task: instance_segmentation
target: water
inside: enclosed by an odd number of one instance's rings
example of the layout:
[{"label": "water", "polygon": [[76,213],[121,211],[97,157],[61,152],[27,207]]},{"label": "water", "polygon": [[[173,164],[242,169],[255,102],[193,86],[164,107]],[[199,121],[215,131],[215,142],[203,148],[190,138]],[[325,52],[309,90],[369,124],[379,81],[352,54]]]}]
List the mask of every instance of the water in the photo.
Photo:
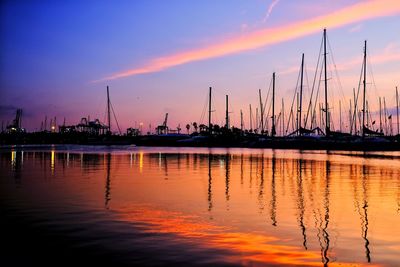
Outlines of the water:
[{"label": "water", "polygon": [[369,153],[251,149],[165,148],[63,146],[39,147],[9,147],[0,149],[0,199],[3,217],[1,227],[6,248],[1,253],[4,260],[14,265],[32,263],[47,265],[68,265],[80,263],[137,266],[190,266],[197,265],[236,266],[335,266],[339,265],[400,266],[400,152]]}]

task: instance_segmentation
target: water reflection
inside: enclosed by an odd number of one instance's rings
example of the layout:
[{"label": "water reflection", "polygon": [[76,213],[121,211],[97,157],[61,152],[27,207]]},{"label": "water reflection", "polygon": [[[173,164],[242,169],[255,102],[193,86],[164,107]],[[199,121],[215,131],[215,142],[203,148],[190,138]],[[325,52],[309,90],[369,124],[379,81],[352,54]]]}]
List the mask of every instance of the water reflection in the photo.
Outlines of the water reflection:
[{"label": "water reflection", "polygon": [[105,206],[108,210],[109,206],[109,203],[111,199],[111,179],[110,175],[111,171],[111,153],[107,153],[106,156],[106,174],[105,193]]},{"label": "water reflection", "polygon": [[275,151],[273,151],[272,158],[272,168],[271,191],[270,211],[270,216],[272,223],[273,226],[277,226],[276,211],[276,187],[275,183],[276,165],[276,158]]},{"label": "water reflection", "polygon": [[329,196],[330,190],[329,192],[330,180],[330,161],[326,161],[326,167],[325,172],[326,174],[325,181],[324,202],[324,209],[325,211],[323,228],[322,229],[322,235],[323,239],[321,243],[321,247],[322,261],[324,265],[324,266],[328,266],[329,260],[328,254],[330,243],[330,239],[328,231],[329,219]]},{"label": "water reflection", "polygon": [[365,242],[365,249],[366,257],[368,262],[371,262],[371,258],[370,253],[368,235],[368,202],[367,198],[368,192],[367,193],[368,187],[366,177],[367,176],[365,172],[367,171],[364,164],[363,169],[362,175],[362,179],[363,199],[363,203],[362,210],[363,208],[362,225],[362,236]]},{"label": "water reflection", "polygon": [[263,211],[264,207],[264,156],[263,154],[259,156],[261,162],[259,167],[258,161],[259,162],[257,159],[257,164],[256,166],[259,180],[260,180],[259,186],[259,190],[258,197],[260,213]]},{"label": "water reflection", "polygon": [[298,197],[297,201],[299,213],[298,218],[300,228],[302,233],[303,239],[303,246],[307,251],[307,245],[306,228],[304,224],[304,218],[305,208],[303,192],[303,165],[302,167],[303,161],[304,160],[300,159],[298,161],[298,168],[297,189],[297,197]]},{"label": "water reflection", "polygon": [[229,197],[230,199],[229,189],[230,171],[230,156],[227,152],[227,154],[225,154],[225,195],[227,206],[228,211],[229,209]]},{"label": "water reflection", "polygon": [[[26,187],[40,195],[40,199],[53,198],[51,204],[63,206],[65,200],[91,210],[98,204],[120,220],[141,224],[139,231],[149,231],[167,234],[171,240],[164,240],[163,245],[188,239],[196,246],[224,250],[222,258],[228,263],[239,261],[246,265],[259,264],[333,266],[337,264],[376,263],[383,265],[397,265],[396,254],[400,248],[400,234],[397,229],[388,230],[393,225],[399,225],[400,167],[397,156],[385,157],[366,157],[342,154],[310,153],[289,153],[276,150],[263,150],[215,153],[212,149],[199,153],[182,153],[167,150],[150,153],[141,150],[118,154],[109,151],[102,153],[62,152],[52,149],[48,151],[25,151],[13,150],[5,157],[0,157],[2,173],[12,173],[16,184],[26,183]],[[62,183],[48,182],[46,172],[50,169],[51,176]],[[40,179],[30,179],[32,173],[36,173]],[[29,193],[19,197],[30,198]],[[34,204],[38,199],[28,199]]]},{"label": "water reflection", "polygon": [[23,159],[24,155],[23,151],[18,151],[12,150],[11,153],[11,168],[14,174],[14,180],[16,185],[19,186],[21,185],[21,172],[23,164]]},{"label": "water reflection", "polygon": [[212,155],[210,152],[208,155],[208,200],[208,209],[209,213],[211,211],[213,206],[212,201],[212,176],[211,169]]},{"label": "water reflection", "polygon": [[51,164],[50,166],[52,175],[54,175],[55,167],[55,150],[51,150]]}]

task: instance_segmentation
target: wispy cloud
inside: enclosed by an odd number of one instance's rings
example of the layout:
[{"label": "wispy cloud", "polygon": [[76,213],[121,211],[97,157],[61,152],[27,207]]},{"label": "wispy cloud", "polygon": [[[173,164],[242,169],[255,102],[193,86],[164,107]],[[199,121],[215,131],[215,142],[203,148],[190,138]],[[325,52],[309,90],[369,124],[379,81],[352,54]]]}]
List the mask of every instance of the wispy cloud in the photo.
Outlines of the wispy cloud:
[{"label": "wispy cloud", "polygon": [[154,59],[144,66],[119,72],[93,82],[105,81],[117,79],[135,75],[155,72],[183,64],[191,62],[213,58],[241,52],[259,48],[306,36],[321,31],[323,27],[334,28],[370,19],[398,14],[400,13],[400,1],[396,0],[373,0],[369,1],[364,1],[330,13],[325,15],[285,25],[256,31],[236,37],[227,39],[215,44],[200,48],[174,54]]},{"label": "wispy cloud", "polygon": [[263,20],[264,24],[267,21],[271,14],[274,8],[280,1],[281,0],[273,0],[271,4],[269,6]]}]

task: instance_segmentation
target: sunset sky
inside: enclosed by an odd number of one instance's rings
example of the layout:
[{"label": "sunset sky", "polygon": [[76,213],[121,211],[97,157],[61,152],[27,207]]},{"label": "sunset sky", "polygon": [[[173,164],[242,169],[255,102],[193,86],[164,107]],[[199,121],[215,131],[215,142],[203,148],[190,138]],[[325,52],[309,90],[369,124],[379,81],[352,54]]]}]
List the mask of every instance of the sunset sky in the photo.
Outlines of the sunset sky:
[{"label": "sunset sky", "polygon": [[111,100],[122,131],[143,122],[144,130],[162,123],[165,113],[169,113],[169,126],[174,129],[179,123],[183,129],[188,122],[206,123],[206,116],[202,116],[207,99],[208,87],[214,88],[214,123],[223,124],[226,93],[230,96],[231,124],[239,126],[241,108],[248,128],[249,104],[258,107],[258,89],[262,89],[263,99],[267,95],[272,75],[276,71],[277,114],[283,97],[287,113],[292,100],[301,60],[301,54],[305,53],[307,76],[304,106],[310,93],[322,38],[323,27],[328,29],[329,51],[328,86],[334,121],[338,120],[338,101],[343,101],[343,114],[348,114],[349,99],[358,85],[362,61],[364,40],[368,40],[368,98],[371,110],[377,110],[379,97],[385,97],[388,110],[395,108],[395,87],[400,84],[400,0],[372,0],[366,1],[344,0],[298,1],[282,0],[186,1],[182,0],[158,1],[89,1],[5,0],[0,5],[0,120],[5,122],[13,120],[16,107],[24,109],[23,126],[30,130],[38,129],[44,117],[56,117],[59,124],[66,118],[66,124],[77,124],[82,116],[105,121],[106,99],[106,85],[110,86]]}]

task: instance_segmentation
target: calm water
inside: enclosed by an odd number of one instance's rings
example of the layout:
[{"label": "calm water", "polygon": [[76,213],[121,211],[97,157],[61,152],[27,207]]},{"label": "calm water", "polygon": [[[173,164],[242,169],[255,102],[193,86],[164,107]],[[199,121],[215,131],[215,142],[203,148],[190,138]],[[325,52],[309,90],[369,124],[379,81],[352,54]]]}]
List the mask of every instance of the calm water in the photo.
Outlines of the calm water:
[{"label": "calm water", "polygon": [[310,152],[280,150],[244,149],[101,147],[60,146],[49,147],[2,148],[0,154],[0,199],[3,212],[2,233],[6,233],[8,246],[1,258],[14,263],[32,262],[45,264],[86,262],[144,266],[174,264],[172,266],[211,265],[282,266],[340,266],[400,266],[400,153]]}]

